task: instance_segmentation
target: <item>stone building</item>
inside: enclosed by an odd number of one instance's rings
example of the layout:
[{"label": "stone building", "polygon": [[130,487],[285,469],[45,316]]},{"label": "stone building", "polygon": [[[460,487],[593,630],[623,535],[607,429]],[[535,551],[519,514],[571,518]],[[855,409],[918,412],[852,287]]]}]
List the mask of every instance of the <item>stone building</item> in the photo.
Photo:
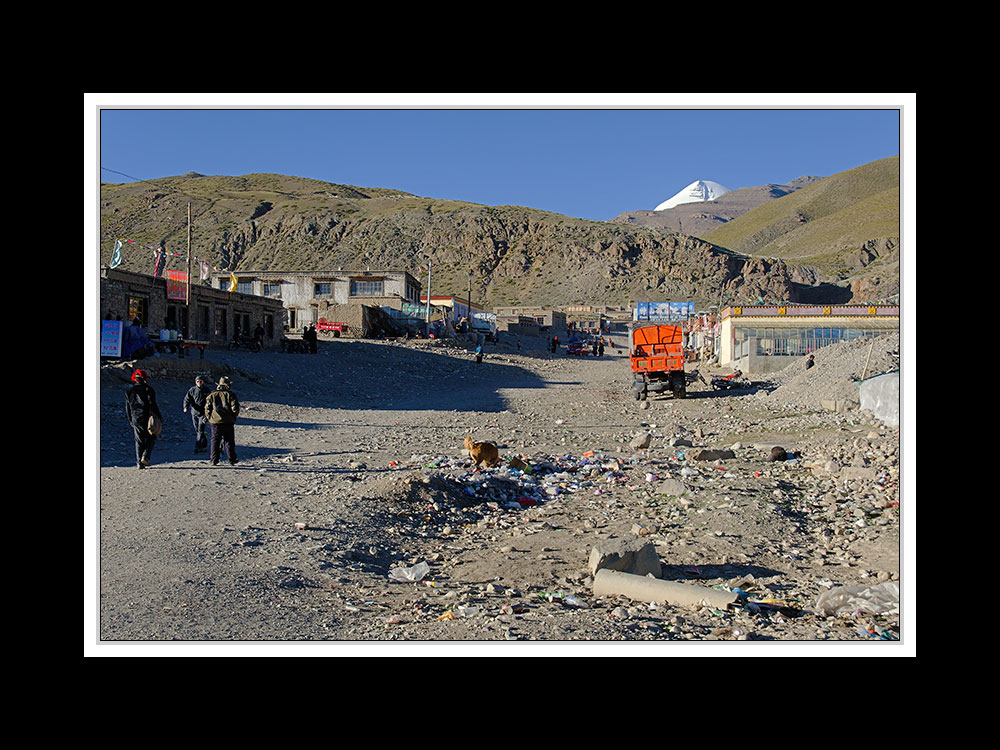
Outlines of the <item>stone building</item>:
[{"label": "stone building", "polygon": [[100,282],[100,311],[102,319],[121,320],[127,323],[137,316],[150,338],[157,338],[160,329],[174,327],[183,338],[204,341],[214,345],[228,345],[237,329],[250,334],[259,323],[265,330],[264,344],[266,348],[279,346],[285,321],[284,311],[280,301],[246,293],[224,291],[201,284],[191,284],[191,305],[177,296],[186,293],[186,285],[175,286],[166,278],[117,269],[102,268]]},{"label": "stone building", "polygon": [[[364,312],[363,307],[386,307],[401,311],[405,303],[418,304],[420,299],[421,283],[407,271],[341,271],[264,271],[248,270],[233,272],[237,280],[237,291],[278,301],[286,311],[288,329],[294,331],[330,318],[357,321],[359,326],[373,311]],[[231,276],[229,272],[211,274],[211,285],[217,289],[228,290],[231,284]]]},{"label": "stone building", "polygon": [[495,309],[498,321],[502,319],[509,320],[526,317],[534,319],[538,329],[538,334],[548,333],[555,335],[564,336],[568,333],[567,316],[565,312],[551,308],[539,306],[500,306]]}]

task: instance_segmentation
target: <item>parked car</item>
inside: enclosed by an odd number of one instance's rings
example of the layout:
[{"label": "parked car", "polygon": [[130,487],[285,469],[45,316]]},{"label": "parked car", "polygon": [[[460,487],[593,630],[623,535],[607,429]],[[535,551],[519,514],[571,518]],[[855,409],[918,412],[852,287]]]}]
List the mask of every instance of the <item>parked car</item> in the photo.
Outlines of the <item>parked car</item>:
[{"label": "parked car", "polygon": [[588,355],[591,351],[591,347],[585,342],[576,341],[568,344],[566,350],[567,354],[572,355],[583,356]]}]

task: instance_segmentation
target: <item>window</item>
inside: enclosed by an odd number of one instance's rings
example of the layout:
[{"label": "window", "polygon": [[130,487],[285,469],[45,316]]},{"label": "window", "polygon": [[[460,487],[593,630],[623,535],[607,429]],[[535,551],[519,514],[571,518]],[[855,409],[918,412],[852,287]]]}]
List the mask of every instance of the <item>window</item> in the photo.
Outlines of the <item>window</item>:
[{"label": "window", "polygon": [[265,281],[263,284],[263,295],[269,297],[280,297],[281,295],[280,281]]},{"label": "window", "polygon": [[318,297],[325,296],[330,296],[332,293],[332,282],[314,282],[314,296]]},{"label": "window", "polygon": [[383,281],[356,281],[352,280],[350,287],[350,296],[383,296]]},{"label": "window", "polygon": [[133,319],[138,318],[141,326],[145,327],[148,323],[147,314],[148,307],[146,298],[129,297],[128,302],[128,322],[131,322]]}]

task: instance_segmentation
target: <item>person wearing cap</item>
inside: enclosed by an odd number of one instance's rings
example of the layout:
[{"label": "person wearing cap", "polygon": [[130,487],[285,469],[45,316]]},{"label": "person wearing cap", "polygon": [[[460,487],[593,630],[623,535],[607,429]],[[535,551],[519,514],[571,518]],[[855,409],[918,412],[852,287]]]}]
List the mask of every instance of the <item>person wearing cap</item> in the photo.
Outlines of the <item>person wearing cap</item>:
[{"label": "person wearing cap", "polygon": [[207,449],[208,443],[205,430],[206,421],[205,412],[205,402],[207,397],[213,390],[206,384],[203,375],[196,375],[194,386],[189,389],[185,395],[183,403],[183,410],[186,414],[190,408],[191,418],[195,436],[194,454]]},{"label": "person wearing cap", "polygon": [[218,382],[217,388],[207,396],[205,403],[205,416],[210,426],[211,434],[209,449],[209,460],[212,465],[217,465],[220,457],[220,446],[223,448],[230,463],[235,465],[237,461],[234,427],[240,408],[238,399],[231,389],[231,379],[227,376],[221,376]]},{"label": "person wearing cap", "polygon": [[162,422],[162,417],[156,401],[155,391],[148,383],[148,373],[140,368],[133,372],[131,379],[133,384],[126,392],[126,416],[133,429],[134,435],[137,469],[143,469],[151,464],[151,452],[157,436],[150,430],[150,420],[153,415]]}]

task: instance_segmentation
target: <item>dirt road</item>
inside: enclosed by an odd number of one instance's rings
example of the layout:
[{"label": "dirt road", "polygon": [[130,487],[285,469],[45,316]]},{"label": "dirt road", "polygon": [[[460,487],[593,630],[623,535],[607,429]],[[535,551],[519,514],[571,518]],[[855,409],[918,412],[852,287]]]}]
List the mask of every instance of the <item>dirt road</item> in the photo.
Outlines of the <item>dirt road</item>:
[{"label": "dirt road", "polygon": [[[98,647],[165,643],[262,644],[324,642],[344,649],[393,642],[411,645],[527,643],[603,645],[638,642],[667,649],[708,643],[850,643],[899,649],[903,632],[899,612],[816,614],[818,598],[841,587],[901,584],[900,432],[855,409],[838,413],[780,395],[842,389],[848,367],[824,385],[822,359],[812,375],[784,374],[781,389],[732,394],[692,385],[687,399],[655,398],[643,405],[632,400],[625,349],[610,349],[604,358],[557,356],[510,341],[489,348],[480,366],[467,348],[440,342],[389,343],[337,340],[322,342],[316,355],[211,351],[197,364],[165,358],[146,360],[166,423],[149,469],[137,470],[123,403],[128,366],[103,365],[92,432],[99,470],[86,479],[87,521],[94,523],[90,623]],[[605,540],[638,536],[654,544],[665,579],[740,593],[737,607],[684,607],[592,595],[591,551]],[[190,422],[180,405],[193,377],[193,366],[212,376],[229,374],[243,407],[236,429],[239,464],[210,466],[204,454],[194,455]],[[462,446],[465,435],[499,445],[502,465],[475,472]],[[773,446],[785,447],[791,461],[769,461]],[[837,373],[837,360],[829,354],[824,372]]]}]

